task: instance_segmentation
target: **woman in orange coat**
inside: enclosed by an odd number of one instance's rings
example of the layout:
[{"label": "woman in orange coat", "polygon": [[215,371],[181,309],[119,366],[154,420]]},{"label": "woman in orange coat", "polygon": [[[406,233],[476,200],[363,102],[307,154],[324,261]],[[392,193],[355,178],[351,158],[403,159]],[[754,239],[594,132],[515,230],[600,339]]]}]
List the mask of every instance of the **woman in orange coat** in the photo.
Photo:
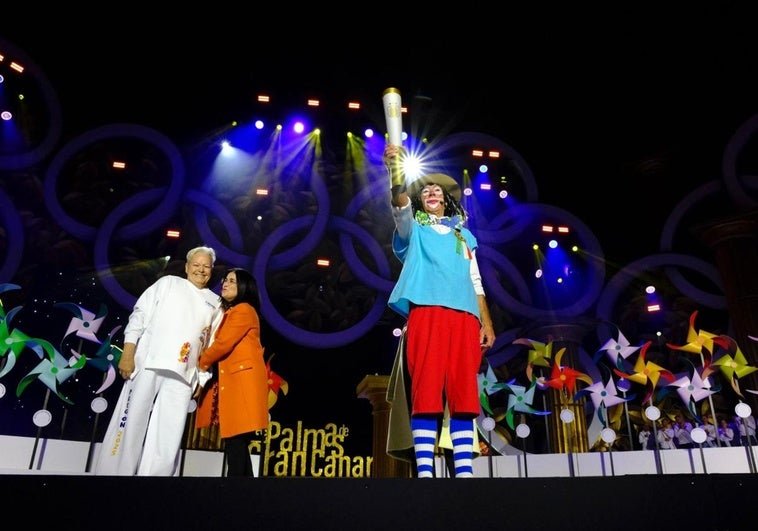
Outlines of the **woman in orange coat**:
[{"label": "woman in orange coat", "polygon": [[[269,422],[268,397],[268,379],[260,336],[260,323],[257,309],[259,301],[257,287],[251,274],[244,269],[232,268],[227,271],[221,288],[221,304],[224,311],[223,317],[214,334],[210,345],[200,356],[197,367],[208,372],[213,365],[213,377],[203,390],[199,402],[196,419],[196,427],[205,427],[218,422],[220,435],[224,442],[224,451],[227,464],[227,476],[253,476],[249,447],[255,431],[267,429]],[[218,419],[214,418],[217,410]]]}]

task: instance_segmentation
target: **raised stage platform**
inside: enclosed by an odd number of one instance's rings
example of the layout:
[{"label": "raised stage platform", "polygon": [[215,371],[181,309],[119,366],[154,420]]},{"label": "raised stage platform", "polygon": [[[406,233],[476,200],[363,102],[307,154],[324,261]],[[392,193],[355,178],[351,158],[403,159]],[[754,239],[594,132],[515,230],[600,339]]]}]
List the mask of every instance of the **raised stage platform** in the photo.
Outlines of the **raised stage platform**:
[{"label": "raised stage platform", "polygon": [[754,530],[758,519],[755,502],[758,485],[758,474],[641,475],[620,477],[554,478],[395,479],[237,478],[186,477],[158,478],[25,474],[0,476],[5,522],[25,523],[41,529],[114,530],[190,529],[337,530],[510,530],[601,531],[688,529],[700,531]]}]

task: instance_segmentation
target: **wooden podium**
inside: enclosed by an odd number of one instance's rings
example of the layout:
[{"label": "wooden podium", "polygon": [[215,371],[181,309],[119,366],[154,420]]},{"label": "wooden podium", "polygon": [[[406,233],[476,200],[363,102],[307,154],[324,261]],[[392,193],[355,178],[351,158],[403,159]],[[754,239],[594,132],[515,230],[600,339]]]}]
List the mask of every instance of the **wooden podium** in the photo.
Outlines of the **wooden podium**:
[{"label": "wooden podium", "polygon": [[373,464],[370,477],[381,478],[409,478],[413,476],[410,463],[390,456],[387,452],[387,440],[391,405],[386,399],[387,389],[389,382],[389,375],[367,375],[359,384],[356,390],[358,397],[368,399],[372,405],[373,413],[373,431],[372,442]]}]

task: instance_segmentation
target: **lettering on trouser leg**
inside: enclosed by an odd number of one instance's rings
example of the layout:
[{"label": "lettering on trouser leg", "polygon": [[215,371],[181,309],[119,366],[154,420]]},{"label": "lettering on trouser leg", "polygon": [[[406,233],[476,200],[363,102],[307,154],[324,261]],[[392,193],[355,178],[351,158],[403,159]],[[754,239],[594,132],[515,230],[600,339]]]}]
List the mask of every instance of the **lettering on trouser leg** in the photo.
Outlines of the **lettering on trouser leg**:
[{"label": "lettering on trouser leg", "polygon": [[126,405],[122,414],[119,425],[120,429],[115,438],[114,444],[111,450],[111,456],[115,456],[117,454],[124,431],[127,419],[130,400],[131,398],[132,391],[130,388],[127,398]]}]

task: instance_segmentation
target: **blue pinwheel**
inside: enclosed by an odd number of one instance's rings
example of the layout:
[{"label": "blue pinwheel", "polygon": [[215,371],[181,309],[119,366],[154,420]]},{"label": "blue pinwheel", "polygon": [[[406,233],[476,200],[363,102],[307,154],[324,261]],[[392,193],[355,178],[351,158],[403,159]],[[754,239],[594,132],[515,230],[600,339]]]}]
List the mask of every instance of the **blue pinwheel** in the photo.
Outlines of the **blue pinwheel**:
[{"label": "blue pinwheel", "polygon": [[112,330],[108,335],[105,341],[102,342],[93,357],[87,357],[72,349],[71,352],[77,359],[81,358],[85,359],[88,364],[93,366],[104,373],[103,383],[94,393],[99,394],[111,386],[116,378],[118,364],[122,353],[122,349],[112,344],[112,340],[116,333],[121,329],[121,324]]},{"label": "blue pinwheel", "polygon": [[490,365],[488,364],[487,369],[484,373],[480,372],[477,376],[481,408],[490,415],[494,414],[489,404],[489,396],[505,388],[505,384],[499,382]]},{"label": "blue pinwheel", "polygon": [[548,415],[551,411],[544,411],[536,409],[532,405],[534,400],[535,390],[537,387],[537,379],[534,378],[529,388],[511,383],[506,384],[502,384],[504,388],[510,391],[505,418],[510,428],[515,430],[514,421],[514,412],[520,412],[539,415]]},{"label": "blue pinwheel", "polygon": [[78,359],[72,358],[72,364],[64,357],[48,342],[43,340],[35,339],[48,355],[35,368],[22,378],[17,387],[16,393],[19,397],[29,384],[35,380],[39,380],[65,402],[72,404],[74,403],[59,391],[58,385],[66,381],[82,367],[86,362],[86,358],[82,357]]}]

